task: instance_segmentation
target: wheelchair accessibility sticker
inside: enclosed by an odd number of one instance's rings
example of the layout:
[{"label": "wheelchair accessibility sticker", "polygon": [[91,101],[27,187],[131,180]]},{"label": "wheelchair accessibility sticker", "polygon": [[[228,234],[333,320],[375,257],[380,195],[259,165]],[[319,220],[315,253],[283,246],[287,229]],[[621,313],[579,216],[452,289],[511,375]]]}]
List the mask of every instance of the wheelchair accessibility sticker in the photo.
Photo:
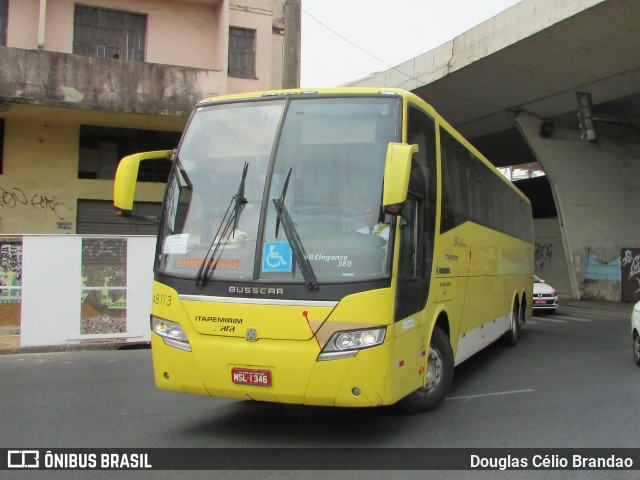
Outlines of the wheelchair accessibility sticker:
[{"label": "wheelchair accessibility sticker", "polygon": [[288,242],[268,242],[264,244],[262,262],[262,272],[292,272],[292,252],[291,247]]}]

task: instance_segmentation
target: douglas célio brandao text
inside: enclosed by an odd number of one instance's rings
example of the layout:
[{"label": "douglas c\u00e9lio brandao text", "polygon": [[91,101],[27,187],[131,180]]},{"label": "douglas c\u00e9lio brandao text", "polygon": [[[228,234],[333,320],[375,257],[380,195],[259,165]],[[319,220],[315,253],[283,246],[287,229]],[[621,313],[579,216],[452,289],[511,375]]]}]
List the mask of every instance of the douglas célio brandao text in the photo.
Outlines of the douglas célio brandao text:
[{"label": "douglas c\u00e9lio brandao text", "polygon": [[579,454],[559,455],[561,454],[537,454],[522,456],[517,456],[509,454],[502,456],[484,456],[473,454],[470,457],[470,469],[500,470],[521,469],[634,469],[634,458],[618,456],[614,454],[600,457],[596,456],[587,456]]}]

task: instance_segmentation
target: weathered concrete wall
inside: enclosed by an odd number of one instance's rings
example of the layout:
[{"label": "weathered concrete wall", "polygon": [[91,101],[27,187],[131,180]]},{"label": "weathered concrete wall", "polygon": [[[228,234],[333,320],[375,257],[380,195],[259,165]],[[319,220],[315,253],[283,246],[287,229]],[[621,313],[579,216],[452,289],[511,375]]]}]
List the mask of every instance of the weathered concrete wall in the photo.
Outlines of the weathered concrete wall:
[{"label": "weathered concrete wall", "polygon": [[568,266],[563,246],[562,236],[559,223],[557,218],[550,218],[546,219],[534,219],[534,226],[535,256],[535,274],[549,282],[557,291],[561,295],[572,296],[571,285],[569,279]]},{"label": "weathered concrete wall", "polygon": [[593,280],[615,283],[613,279],[588,278],[585,269],[587,253],[601,262],[608,262],[619,258],[621,247],[640,247],[640,215],[636,207],[640,204],[640,191],[637,187],[637,179],[640,175],[640,137],[631,130],[621,126],[614,126],[600,129],[598,141],[594,143],[581,140],[578,128],[556,127],[549,138],[543,138],[539,134],[541,119],[522,111],[515,120],[526,140],[547,173],[556,201],[565,252],[568,262],[572,292],[575,297],[590,296],[619,302],[619,286],[601,284],[594,290],[591,284]]},{"label": "weathered concrete wall", "polygon": [[[73,55],[73,36],[74,0],[47,0],[45,10],[41,10],[39,0],[10,1],[7,47],[0,47],[2,74],[0,81],[0,99],[10,103],[14,101],[54,105],[58,102],[72,107],[136,112],[146,114],[186,115],[195,103],[205,97],[233,93],[281,88],[283,55],[282,45],[284,0],[247,0],[237,5],[225,0],[203,2],[151,0],[92,0],[84,5],[141,13],[147,16],[147,33],[144,62],[132,62]],[[227,77],[229,25],[256,30],[256,78],[250,79]]]},{"label": "weathered concrete wall", "polygon": [[52,52],[27,50],[0,46],[0,60],[3,75],[0,84],[0,98],[7,102],[43,104],[149,114],[185,115],[192,110],[194,104],[203,97],[226,92],[226,74],[202,69],[138,62],[127,62]]}]

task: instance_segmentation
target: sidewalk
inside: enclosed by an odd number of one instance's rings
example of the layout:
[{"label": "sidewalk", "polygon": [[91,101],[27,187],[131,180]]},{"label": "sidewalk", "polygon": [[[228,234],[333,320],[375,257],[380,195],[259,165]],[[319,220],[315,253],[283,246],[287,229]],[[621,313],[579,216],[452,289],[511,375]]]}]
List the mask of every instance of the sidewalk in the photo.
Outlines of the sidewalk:
[{"label": "sidewalk", "polygon": [[627,314],[630,318],[634,303],[612,302],[588,300],[575,300],[569,299],[564,301],[560,298],[560,309],[564,306],[574,308],[578,308],[603,311],[623,314]]},{"label": "sidewalk", "polygon": [[149,344],[144,342],[124,342],[119,340],[111,342],[87,343],[60,345],[49,345],[20,347],[20,336],[15,336],[0,336],[0,355],[10,354],[43,353],[78,351],[113,350],[124,349],[140,349],[149,348]]}]

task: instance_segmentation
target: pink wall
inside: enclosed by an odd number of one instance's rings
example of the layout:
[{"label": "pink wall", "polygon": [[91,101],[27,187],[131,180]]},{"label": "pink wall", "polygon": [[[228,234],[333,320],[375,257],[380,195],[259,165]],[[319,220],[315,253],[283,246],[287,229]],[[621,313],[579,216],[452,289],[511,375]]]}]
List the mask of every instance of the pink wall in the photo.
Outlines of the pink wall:
[{"label": "pink wall", "polygon": [[[281,17],[283,0],[243,0],[242,5],[231,5],[229,0],[83,0],[82,5],[148,14],[146,54],[146,62],[198,68],[219,72],[227,82],[226,88],[212,85],[209,91],[219,94],[280,88],[282,80],[282,35],[273,33],[274,18]],[[229,26],[255,29],[257,33],[256,47],[257,51],[256,70],[258,79],[243,79],[227,77]],[[75,0],[46,0],[46,15],[44,45],[46,51],[72,53],[73,35],[73,19]],[[40,0],[14,0],[9,2],[9,17],[8,46],[34,50],[38,48],[38,21],[40,13]]]},{"label": "pink wall", "polygon": [[38,25],[34,20],[38,18],[39,10],[39,0],[22,0],[18,1],[9,1],[8,21],[7,46],[26,49],[37,49]]}]

